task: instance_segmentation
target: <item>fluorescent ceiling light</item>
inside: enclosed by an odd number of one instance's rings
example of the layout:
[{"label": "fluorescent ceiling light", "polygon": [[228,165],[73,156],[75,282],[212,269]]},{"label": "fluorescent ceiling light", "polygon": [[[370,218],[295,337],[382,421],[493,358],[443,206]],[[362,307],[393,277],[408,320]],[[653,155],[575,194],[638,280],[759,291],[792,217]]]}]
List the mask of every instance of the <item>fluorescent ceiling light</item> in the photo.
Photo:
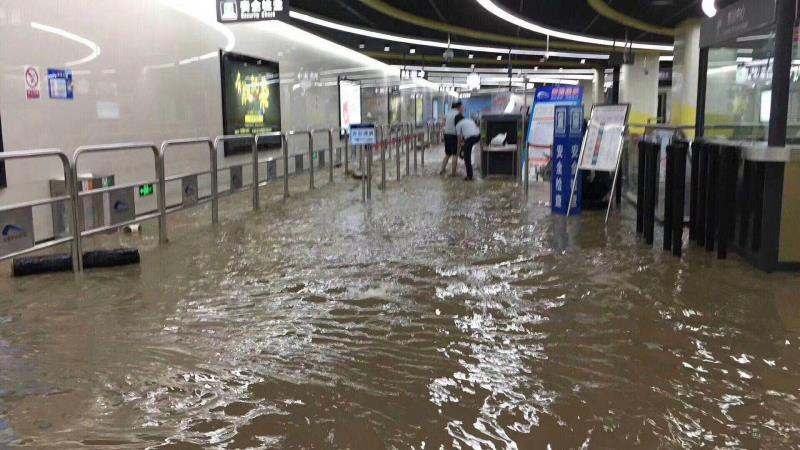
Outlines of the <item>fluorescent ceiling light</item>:
[{"label": "fluorescent ceiling light", "polygon": [[65,63],[64,66],[77,66],[91,61],[97,58],[101,52],[100,47],[94,42],[86,38],[77,35],[59,28],[34,22],[30,22],[30,26],[35,29],[54,34],[73,41],[83,45],[90,49],[90,54],[82,59]]},{"label": "fluorescent ceiling light", "polygon": [[[524,49],[512,49],[501,47],[494,47],[454,44],[443,41],[428,40],[396,35],[365,29],[343,24],[292,10],[289,14],[291,18],[323,27],[339,31],[377,39],[414,45],[457,50],[472,52],[509,54],[533,56],[543,56],[549,53],[544,50]],[[583,59],[608,60],[609,54],[562,52],[552,52],[548,55],[556,57]]]},{"label": "fluorescent ceiling light", "polygon": [[717,11],[715,4],[715,0],[702,0],[702,4],[701,6],[704,13],[709,17],[713,17],[716,15]]},{"label": "fluorescent ceiling light", "polygon": [[565,40],[609,47],[629,48],[641,50],[648,50],[672,52],[674,47],[670,45],[665,45],[651,44],[639,42],[627,42],[604,38],[593,37],[581,34],[565,32],[537,24],[524,19],[509,12],[503,8],[495,4],[493,0],[474,0],[488,11],[500,18],[519,27],[526,29],[533,32]]},{"label": "fluorescent ceiling light", "polygon": [[659,61],[664,62],[670,62],[674,60],[674,56],[672,55],[663,55],[659,57]]}]

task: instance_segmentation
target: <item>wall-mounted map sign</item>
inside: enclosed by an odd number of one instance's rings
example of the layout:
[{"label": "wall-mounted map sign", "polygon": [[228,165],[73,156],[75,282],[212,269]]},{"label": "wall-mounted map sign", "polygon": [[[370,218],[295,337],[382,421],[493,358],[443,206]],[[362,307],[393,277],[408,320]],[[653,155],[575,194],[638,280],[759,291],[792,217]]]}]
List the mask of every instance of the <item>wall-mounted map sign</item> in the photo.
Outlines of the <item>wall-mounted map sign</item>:
[{"label": "wall-mounted map sign", "polygon": [[278,20],[289,20],[289,0],[217,0],[218,6],[217,11],[218,21],[224,23]]}]

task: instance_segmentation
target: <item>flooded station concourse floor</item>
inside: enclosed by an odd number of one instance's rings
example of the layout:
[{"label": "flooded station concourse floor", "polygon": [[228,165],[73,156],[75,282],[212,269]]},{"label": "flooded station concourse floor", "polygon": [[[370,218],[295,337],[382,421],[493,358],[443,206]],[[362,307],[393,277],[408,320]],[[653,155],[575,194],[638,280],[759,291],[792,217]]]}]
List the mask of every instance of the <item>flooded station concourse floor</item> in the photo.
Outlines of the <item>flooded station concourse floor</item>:
[{"label": "flooded station concourse floor", "polygon": [[[681,261],[637,241],[630,209],[616,214],[606,228],[600,212],[569,221],[551,215],[543,202],[525,200],[516,184],[500,180],[468,182],[435,176],[437,161],[430,161],[421,176],[390,182],[386,194],[374,188],[372,204],[362,205],[357,182],[339,177],[334,185],[295,194],[286,205],[272,196],[261,212],[230,216],[230,200],[223,200],[223,222],[216,230],[208,224],[207,210],[200,209],[181,224],[170,223],[171,244],[157,248],[152,224],[138,245],[144,249],[141,267],[87,272],[81,281],[69,274],[17,280],[0,277],[0,448],[241,448],[372,449],[759,448],[800,448],[800,276],[761,274],[736,258],[722,262],[695,248]],[[246,194],[234,204],[246,211]]]}]

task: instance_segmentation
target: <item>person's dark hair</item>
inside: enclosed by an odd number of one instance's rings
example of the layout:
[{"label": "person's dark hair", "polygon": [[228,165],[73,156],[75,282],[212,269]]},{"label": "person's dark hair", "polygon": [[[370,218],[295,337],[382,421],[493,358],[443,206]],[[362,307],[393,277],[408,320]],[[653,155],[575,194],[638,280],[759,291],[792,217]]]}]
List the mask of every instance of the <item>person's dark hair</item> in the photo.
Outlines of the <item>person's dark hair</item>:
[{"label": "person's dark hair", "polygon": [[464,117],[463,115],[459,113],[455,118],[455,125],[459,125],[457,124],[464,119]]},{"label": "person's dark hair", "polygon": [[461,101],[457,101],[452,104],[452,109],[456,109],[462,106],[463,105]]}]

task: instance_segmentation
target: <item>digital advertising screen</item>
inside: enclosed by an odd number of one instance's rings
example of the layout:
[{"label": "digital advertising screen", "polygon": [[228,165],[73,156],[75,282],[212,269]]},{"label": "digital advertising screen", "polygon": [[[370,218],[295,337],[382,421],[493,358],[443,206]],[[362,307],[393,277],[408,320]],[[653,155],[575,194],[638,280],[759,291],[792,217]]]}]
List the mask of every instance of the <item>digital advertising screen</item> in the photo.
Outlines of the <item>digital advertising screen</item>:
[{"label": "digital advertising screen", "polygon": [[393,125],[401,123],[401,109],[402,103],[401,96],[398,90],[389,94],[389,124]]},{"label": "digital advertising screen", "polygon": [[340,127],[345,129],[349,128],[351,124],[358,124],[362,122],[361,86],[359,84],[345,80],[341,80],[339,84],[339,97]]},{"label": "digital advertising screen", "polygon": [[424,111],[425,113],[424,106],[424,96],[420,94],[416,96],[415,103],[415,122],[417,126],[422,126],[424,123]]},{"label": "digital advertising screen", "polygon": [[[225,135],[255,135],[281,131],[280,90],[280,75],[278,63],[226,52],[221,52],[221,66],[223,117],[223,126]],[[252,149],[249,143],[232,141],[225,144],[225,156],[246,153],[250,153]],[[281,145],[280,137],[263,139],[264,145],[259,150],[272,149]]]}]

